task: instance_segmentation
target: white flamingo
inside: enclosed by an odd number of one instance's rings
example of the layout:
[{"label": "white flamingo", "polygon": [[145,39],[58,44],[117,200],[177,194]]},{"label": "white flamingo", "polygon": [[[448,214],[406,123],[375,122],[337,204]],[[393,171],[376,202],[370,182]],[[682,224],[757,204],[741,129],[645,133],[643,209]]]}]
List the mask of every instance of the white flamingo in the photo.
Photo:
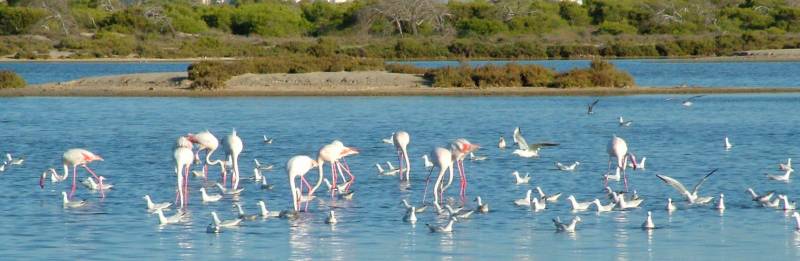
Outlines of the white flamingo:
[{"label": "white flamingo", "polygon": [[219,140],[212,134],[207,130],[195,134],[191,134],[191,133],[186,136],[188,140],[195,144],[198,144],[198,149],[194,155],[196,161],[200,162],[199,153],[202,151],[206,151],[206,155],[203,167],[203,172],[205,177],[207,177],[208,171],[209,166],[220,165],[221,169],[221,173],[223,180],[222,184],[226,186],[227,178],[227,172],[225,168],[225,162],[221,160],[211,160],[212,155],[219,147]]},{"label": "white flamingo", "polygon": [[240,178],[238,159],[240,154],[243,150],[243,143],[241,139],[237,134],[236,130],[234,128],[231,134],[226,137],[226,144],[227,152],[228,156],[232,159],[232,182],[231,189],[235,190],[238,189],[239,182]]},{"label": "white flamingo", "polygon": [[188,184],[188,175],[194,156],[192,149],[193,145],[189,138],[181,136],[176,143],[176,147],[173,152],[175,168],[174,170],[177,177],[176,204],[180,204],[181,207],[186,207],[189,201]]},{"label": "white flamingo", "polygon": [[410,181],[410,161],[407,150],[407,147],[410,142],[410,136],[407,132],[403,131],[398,131],[394,133],[392,138],[398,154],[399,164],[400,180],[403,181],[403,180]]},{"label": "white flamingo", "polygon": [[[71,166],[73,170],[73,179],[72,188],[69,197],[71,199],[75,192],[77,180],[77,167],[81,166],[89,172],[94,178],[99,180],[95,172],[86,165],[95,161],[103,161],[103,158],[85,149],[76,148],[74,149],[70,149],[63,153],[62,159],[64,174],[59,175],[65,179],[69,176],[69,166]],[[47,175],[41,175],[39,183],[40,187],[44,189],[44,181]],[[105,197],[104,191],[101,189],[101,196]],[[99,182],[102,189],[103,184],[101,180]],[[55,173],[57,177],[59,174]]]},{"label": "white flamingo", "polygon": [[[611,158],[614,157],[617,159],[616,172],[622,172],[625,187],[625,191],[628,191],[628,182],[625,170],[627,166],[627,160],[630,159],[634,165],[633,165],[635,170],[637,168],[635,155],[628,152],[628,147],[626,142],[621,138],[613,135],[607,147],[607,151],[609,156],[608,172],[610,172],[611,166]],[[607,186],[607,178],[604,186]]]},{"label": "white flamingo", "polygon": [[[311,197],[315,191],[310,185],[304,177],[309,170],[321,164],[309,157],[304,155],[291,157],[287,162],[286,167],[290,189],[292,196],[293,209],[296,212],[300,210],[301,194],[297,191],[301,189],[296,185],[295,180],[298,176],[301,180],[302,184],[306,185],[307,189],[309,190],[308,197]],[[322,180],[322,172],[320,169],[319,174],[319,179]],[[308,203],[306,203],[305,209],[307,212]],[[322,182],[318,181],[318,185]]]}]

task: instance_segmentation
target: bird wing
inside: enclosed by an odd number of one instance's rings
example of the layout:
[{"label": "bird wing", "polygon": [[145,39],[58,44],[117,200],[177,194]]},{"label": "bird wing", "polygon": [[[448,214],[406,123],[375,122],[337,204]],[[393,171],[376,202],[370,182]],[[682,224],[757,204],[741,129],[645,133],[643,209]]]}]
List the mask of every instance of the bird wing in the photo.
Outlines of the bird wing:
[{"label": "bird wing", "polygon": [[667,184],[671,186],[676,189],[679,193],[687,197],[690,195],[688,190],[685,188],[683,184],[676,180],[668,176],[662,175],[657,174],[658,179],[659,178]]},{"label": "bird wing", "polygon": [[527,150],[530,148],[529,147],[525,139],[521,134],[521,132],[519,127],[518,127],[514,130],[514,134],[513,137],[515,142],[521,150]]},{"label": "bird wing", "polygon": [[697,193],[697,192],[702,184],[713,174],[718,170],[718,168],[713,170],[704,176],[694,187],[692,193]]},{"label": "bird wing", "polygon": [[695,95],[697,96],[693,96],[686,99],[685,101],[692,101],[694,99],[699,98],[704,96],[706,95]]},{"label": "bird wing", "polygon": [[588,108],[588,112],[592,112],[593,111],[593,107],[599,102],[599,99],[595,99],[592,103],[589,104]]},{"label": "bird wing", "polygon": [[545,142],[547,143],[538,143],[530,145],[527,147],[531,150],[537,150],[543,147],[548,147],[557,146],[560,144],[556,143],[549,143]]},{"label": "bird wing", "polygon": [[670,101],[676,99],[673,97],[669,97],[671,98],[667,98],[663,101]]}]

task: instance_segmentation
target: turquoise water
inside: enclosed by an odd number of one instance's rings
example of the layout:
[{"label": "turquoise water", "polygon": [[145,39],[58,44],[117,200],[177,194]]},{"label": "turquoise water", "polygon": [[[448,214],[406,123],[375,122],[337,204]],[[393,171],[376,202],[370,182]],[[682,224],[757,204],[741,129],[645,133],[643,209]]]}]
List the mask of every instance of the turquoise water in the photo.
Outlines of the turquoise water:
[{"label": "turquoise water", "polygon": [[[790,213],[757,207],[744,192],[750,185],[758,191],[775,190],[796,199],[800,192],[795,183],[770,182],[763,173],[777,174],[776,165],[789,157],[798,158],[796,123],[800,118],[795,112],[800,104],[800,95],[716,95],[700,98],[688,109],[673,101],[665,103],[666,96],[603,97],[591,117],[584,113],[590,97],[513,97],[227,98],[1,98],[0,152],[9,151],[26,157],[25,165],[1,173],[0,242],[7,242],[0,252],[6,259],[70,259],[93,260],[128,259],[300,259],[319,258],[345,260],[388,258],[404,260],[454,259],[533,260],[615,259],[620,260],[704,259],[787,260],[800,258],[800,233],[795,232]],[[243,180],[245,190],[239,199],[250,213],[256,212],[256,200],[266,200],[272,210],[291,208],[283,164],[291,155],[313,155],[320,146],[336,138],[361,150],[361,154],[347,159],[357,178],[354,201],[332,201],[322,192],[298,221],[279,219],[250,222],[217,235],[204,233],[213,209],[226,219],[235,216],[231,198],[210,205],[199,202],[200,179],[191,179],[190,223],[159,228],[157,218],[146,213],[142,195],[149,194],[157,201],[174,200],[175,179],[172,170],[172,147],[178,135],[208,129],[221,139],[235,127],[246,144],[240,159],[243,176],[250,176],[254,158],[277,167],[265,175],[277,186],[271,191],[261,191],[257,185]],[[425,175],[420,156],[461,136],[484,146],[478,153],[490,157],[484,162],[466,162],[470,198],[478,195],[491,204],[492,212],[457,223],[452,234],[429,233],[424,223],[444,223],[429,211],[420,215],[416,227],[401,221],[404,211],[399,202],[403,197],[420,204]],[[606,203],[600,176],[607,168],[606,144],[613,133],[625,138],[634,154],[647,157],[647,170],[631,172],[631,185],[646,199],[640,209],[597,214],[592,211],[577,213],[583,220],[575,234],[555,233],[551,218],[569,219],[573,216],[564,198],[572,193],[581,201],[600,198]],[[40,172],[60,164],[62,151],[74,147],[85,147],[106,159],[89,165],[116,186],[104,199],[80,186],[76,197],[89,199],[90,207],[68,211],[61,207],[60,192],[70,188],[66,182],[39,189],[37,183]],[[374,163],[397,160],[393,147],[380,141],[399,128],[411,133],[412,186],[408,191],[400,191],[397,177],[377,177]],[[721,214],[709,206],[688,208],[673,189],[662,183],[654,174],[670,175],[690,186],[711,168],[721,169],[700,189],[703,196],[725,193],[728,210]],[[515,126],[520,126],[529,141],[558,141],[562,146],[543,150],[540,159],[521,159],[495,147],[499,134],[509,139]],[[560,202],[537,214],[511,203],[536,185],[548,192],[565,192]],[[575,174],[554,170],[553,161],[577,161],[582,163]],[[531,185],[513,185],[511,171],[531,172]],[[658,228],[650,233],[639,228],[649,209]],[[330,207],[335,205],[339,223],[334,227],[322,223]],[[679,201],[679,210],[670,215],[663,210],[667,196]],[[621,115],[635,123],[629,128],[619,128],[615,118]],[[730,152],[723,149],[722,138],[727,135],[735,146]],[[262,134],[276,138],[272,145],[262,144]],[[457,196],[457,189],[449,189],[449,196]]]},{"label": "turquoise water", "polygon": [[[698,62],[689,60],[669,59],[630,60],[622,59],[610,61],[621,69],[629,72],[640,86],[662,87],[677,86],[724,87],[800,87],[800,74],[794,73],[800,70],[800,61],[763,62],[759,61],[737,62]],[[155,72],[178,72],[186,70],[188,63],[96,63],[74,62],[67,63],[51,62],[16,62],[12,63],[0,63],[0,70],[14,70],[24,77],[29,83],[35,84],[73,80],[86,77],[121,74]],[[537,61],[515,61],[522,64],[538,64],[561,71],[577,68],[589,67],[589,60],[539,60]],[[414,61],[409,63],[424,67],[458,66],[456,61]],[[473,61],[472,65],[482,65],[487,63],[500,64],[505,63],[509,61]]]}]

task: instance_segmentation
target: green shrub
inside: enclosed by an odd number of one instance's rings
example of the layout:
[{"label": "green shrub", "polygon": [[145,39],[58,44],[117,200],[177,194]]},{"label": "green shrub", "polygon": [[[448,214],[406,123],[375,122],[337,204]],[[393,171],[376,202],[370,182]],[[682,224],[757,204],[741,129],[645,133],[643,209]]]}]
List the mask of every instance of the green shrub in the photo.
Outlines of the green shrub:
[{"label": "green shrub", "polygon": [[24,79],[14,72],[5,70],[0,72],[0,89],[13,88],[22,88],[26,86],[26,83]]},{"label": "green shrub", "polygon": [[623,22],[611,22],[608,21],[601,23],[598,29],[598,33],[602,33],[614,35],[627,34],[634,34],[637,32],[637,28],[633,26]]},{"label": "green shrub", "polygon": [[385,65],[385,70],[392,73],[416,74],[425,74],[430,70],[407,64],[395,63],[390,63]]},{"label": "green shrub", "polygon": [[633,79],[628,73],[616,69],[614,65],[603,60],[598,59],[594,59],[588,69],[574,69],[556,76],[554,81],[550,86],[558,88],[574,88],[597,87],[631,87],[635,85]]},{"label": "green shrub", "polygon": [[446,67],[433,70],[430,71],[425,74],[425,78],[429,79],[433,83],[433,87],[453,87],[472,88],[476,87],[475,83],[472,78],[471,75],[472,68],[467,65],[463,65],[459,67]]},{"label": "green shrub", "polygon": [[42,9],[36,8],[11,7],[0,5],[0,34],[5,35],[18,34],[27,33],[30,27],[41,19],[46,16],[46,11]]}]

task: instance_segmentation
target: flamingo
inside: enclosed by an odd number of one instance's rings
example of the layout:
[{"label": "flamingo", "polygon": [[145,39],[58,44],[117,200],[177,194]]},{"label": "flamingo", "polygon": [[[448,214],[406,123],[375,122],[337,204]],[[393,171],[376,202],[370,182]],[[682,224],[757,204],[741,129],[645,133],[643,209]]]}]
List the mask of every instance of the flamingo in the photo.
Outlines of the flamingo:
[{"label": "flamingo", "polygon": [[[433,154],[436,158],[436,164],[440,170],[435,181],[433,190],[434,198],[434,202],[438,204],[440,200],[440,196],[442,196],[445,189],[449,186],[452,181],[453,177],[453,158],[452,153],[448,150],[440,147],[434,148]],[[449,170],[450,178],[448,184],[444,186],[442,183],[445,172]],[[426,179],[426,186],[424,194],[427,194],[427,190],[430,179],[430,175],[433,169],[431,171]],[[423,197],[423,203],[425,200]]]},{"label": "flamingo", "polygon": [[[625,174],[625,170],[627,166],[628,159],[630,159],[633,165],[633,170],[637,169],[637,165],[635,155],[628,152],[627,142],[621,138],[614,135],[613,136],[609,143],[608,142],[607,151],[609,156],[608,167],[608,172],[610,172],[611,162],[611,158],[614,157],[617,159],[616,172],[618,175],[621,170],[622,172],[626,193],[628,190],[628,184],[627,175]],[[606,178],[604,186],[607,186],[608,180]]]},{"label": "flamingo", "polygon": [[397,149],[399,161],[400,179],[402,182],[403,180],[410,181],[410,162],[407,151],[407,146],[410,141],[410,136],[407,132],[403,131],[398,131],[393,134],[393,143]]},{"label": "flamingo", "polygon": [[231,187],[234,191],[238,188],[239,180],[239,171],[238,158],[243,149],[243,143],[241,139],[237,134],[235,129],[233,129],[231,134],[226,138],[227,150],[228,155],[231,157],[233,166],[232,171],[232,181]]},{"label": "flamingo", "polygon": [[[335,140],[331,143],[323,146],[319,151],[316,165],[321,176],[324,176],[323,166],[325,162],[329,162],[331,166],[332,184],[332,188],[336,188],[337,178],[337,170],[341,171],[341,167],[344,166],[344,170],[350,175],[350,180],[346,182],[345,192],[350,190],[349,189],[356,177],[350,173],[349,168],[346,163],[341,163],[340,160],[349,155],[358,154],[359,152],[357,149],[344,146],[343,142]],[[335,198],[335,190],[331,190],[331,198]],[[343,174],[341,174],[344,179]]]},{"label": "flamingo", "polygon": [[[301,181],[309,190],[308,197],[311,197],[314,191],[315,191],[305,179],[304,176],[309,170],[319,165],[318,162],[307,156],[303,155],[299,155],[293,157],[288,160],[286,166],[290,189],[292,196],[292,201],[295,212],[300,210],[299,205],[301,196],[298,192],[298,187],[295,182],[295,178],[300,177]],[[322,180],[322,171],[320,170],[319,175]],[[308,208],[308,203],[306,203],[305,210]]]},{"label": "flamingo", "polygon": [[[72,198],[76,189],[77,173],[77,167],[81,166],[87,170],[95,179],[99,181],[101,196],[105,197],[102,180],[96,175],[94,171],[86,165],[94,161],[103,161],[103,158],[85,149],[77,148],[72,148],[63,153],[62,158],[64,174],[62,176],[65,180],[69,175],[69,166],[72,166],[73,172],[73,181],[71,191],[69,194],[69,199],[73,199]],[[44,188],[44,181],[47,175],[41,175],[39,184],[41,188]],[[55,176],[61,175],[52,171]]]},{"label": "flamingo", "polygon": [[188,178],[189,172],[194,156],[192,149],[193,145],[189,138],[181,136],[178,140],[173,154],[177,179],[176,204],[180,204],[181,207],[186,207],[188,204]]},{"label": "flamingo", "polygon": [[203,169],[204,176],[207,176],[209,166],[220,165],[221,169],[222,169],[223,185],[226,184],[226,173],[224,161],[220,160],[211,160],[213,153],[218,149],[219,145],[219,140],[212,134],[208,130],[195,134],[188,134],[187,139],[193,143],[198,144],[199,146],[197,151],[194,155],[196,161],[200,162],[199,155],[200,151],[206,150],[207,151],[204,164]]},{"label": "flamingo", "polygon": [[460,138],[451,143],[451,151],[453,159],[455,159],[457,167],[459,171],[460,179],[460,193],[461,201],[464,202],[466,195],[467,181],[465,172],[463,164],[464,160],[468,154],[473,152],[479,149],[480,147],[479,145],[470,143],[469,141],[463,138]]}]

